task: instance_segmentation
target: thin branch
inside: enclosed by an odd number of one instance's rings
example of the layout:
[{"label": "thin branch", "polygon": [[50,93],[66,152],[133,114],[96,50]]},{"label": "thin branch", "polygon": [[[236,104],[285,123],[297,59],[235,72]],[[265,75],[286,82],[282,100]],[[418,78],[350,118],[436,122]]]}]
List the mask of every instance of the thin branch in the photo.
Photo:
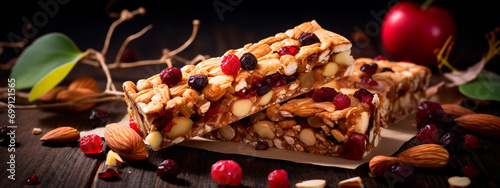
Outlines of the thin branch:
[{"label": "thin branch", "polygon": [[97,59],[101,66],[106,76],[107,80],[106,88],[105,91],[116,91],[116,89],[112,81],[111,74],[110,76],[109,70],[106,64],[104,59],[103,54],[100,53],[92,49],[88,49],[95,54]]},{"label": "thin branch", "polygon": [[131,12],[125,9],[120,13],[120,15],[119,19],[118,19],[112,23],[110,27],[106,36],[103,48],[100,53],[104,56],[106,55],[109,45],[112,34],[114,30],[117,26],[125,21],[132,19],[135,15],[139,14],[143,15],[145,14],[145,10],[143,7],[139,7],[138,9]]},{"label": "thin branch", "polygon": [[189,39],[181,46],[175,50],[171,51],[169,55],[172,56],[177,54],[182,51],[186,48],[192,43],[196,36],[198,31],[200,21],[196,19],[194,20],[193,21],[193,28],[192,33]]},{"label": "thin branch", "polygon": [[120,67],[120,59],[122,54],[129,42],[140,37],[141,36],[145,33],[152,28],[152,25],[148,25],[140,31],[138,33],[128,36],[121,46],[113,64],[109,65],[109,69],[110,68]]}]

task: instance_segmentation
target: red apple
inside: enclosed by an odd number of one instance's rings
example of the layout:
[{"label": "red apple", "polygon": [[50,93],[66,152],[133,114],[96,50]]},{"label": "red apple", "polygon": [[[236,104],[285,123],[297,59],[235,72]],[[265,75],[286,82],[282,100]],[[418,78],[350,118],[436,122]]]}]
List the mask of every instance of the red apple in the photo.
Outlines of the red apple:
[{"label": "red apple", "polygon": [[388,54],[395,60],[408,60],[415,63],[428,66],[435,66],[437,61],[434,51],[441,48],[444,44],[447,38],[451,35],[455,36],[456,32],[455,22],[449,12],[442,8],[434,6],[430,6],[426,8],[421,8],[421,4],[413,2],[400,2],[395,5],[389,10],[384,19],[382,25],[382,34],[381,36],[383,44]]}]

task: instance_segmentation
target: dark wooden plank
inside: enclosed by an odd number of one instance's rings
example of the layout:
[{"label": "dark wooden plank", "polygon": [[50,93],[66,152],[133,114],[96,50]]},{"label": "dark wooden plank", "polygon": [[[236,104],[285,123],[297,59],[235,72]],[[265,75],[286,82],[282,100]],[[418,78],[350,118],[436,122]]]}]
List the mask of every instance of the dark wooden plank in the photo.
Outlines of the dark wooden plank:
[{"label": "dark wooden plank", "polygon": [[[78,142],[63,144],[45,144],[39,140],[43,134],[59,126],[71,126],[81,130],[89,129],[89,123],[86,118],[89,113],[74,113],[54,112],[38,110],[25,110],[17,109],[15,119],[17,127],[15,130],[15,136],[16,143],[15,152],[8,152],[8,147],[4,146],[0,147],[1,153],[0,158],[1,164],[0,180],[2,187],[22,187],[26,179],[32,175],[38,176],[40,180],[39,186],[44,187],[85,187],[90,185],[90,180],[102,158],[98,156],[93,158],[85,156],[83,152],[80,151]],[[11,174],[4,169],[8,168],[6,163],[10,160],[10,154],[15,154],[15,176],[16,180],[12,181],[6,177]],[[7,117],[5,109],[1,109],[2,113],[0,120],[1,124],[5,125],[7,121]],[[42,128],[43,133],[39,135],[33,135],[31,132],[34,127]]]}]

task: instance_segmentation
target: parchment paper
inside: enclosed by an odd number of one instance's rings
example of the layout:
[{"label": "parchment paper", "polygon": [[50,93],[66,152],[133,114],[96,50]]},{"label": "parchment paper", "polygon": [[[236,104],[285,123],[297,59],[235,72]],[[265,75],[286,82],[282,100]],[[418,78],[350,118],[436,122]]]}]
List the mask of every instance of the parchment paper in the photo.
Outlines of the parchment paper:
[{"label": "parchment paper", "polygon": [[[292,162],[310,164],[322,166],[346,168],[347,169],[354,169],[362,164],[370,161],[370,159],[377,155],[383,155],[387,156],[391,155],[395,152],[407,141],[416,135],[417,131],[415,127],[416,125],[414,115],[411,116],[392,125],[388,128],[382,128],[382,138],[378,146],[368,155],[361,160],[350,160],[342,158],[302,152],[298,152],[289,150],[285,150],[272,147],[267,150],[255,150],[253,145],[230,142],[211,140],[199,137],[196,137],[190,140],[185,141],[179,145],[187,147],[197,148],[220,153],[233,154],[237,154],[256,157],[292,161]],[[96,134],[104,138],[104,126],[90,131],[85,131],[81,132],[81,136],[92,134]],[[118,123],[128,125],[129,121],[128,114]]]}]

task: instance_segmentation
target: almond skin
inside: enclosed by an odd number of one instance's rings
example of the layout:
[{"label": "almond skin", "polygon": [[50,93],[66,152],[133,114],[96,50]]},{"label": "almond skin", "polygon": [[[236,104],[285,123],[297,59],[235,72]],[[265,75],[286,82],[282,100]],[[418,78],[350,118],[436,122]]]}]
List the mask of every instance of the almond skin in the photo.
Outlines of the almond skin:
[{"label": "almond skin", "polygon": [[37,99],[38,101],[47,102],[52,102],[56,100],[56,97],[58,93],[64,90],[66,90],[66,87],[62,86],[57,86],[41,96]]},{"label": "almond skin", "polygon": [[450,156],[447,150],[443,147],[439,145],[435,144],[423,144],[408,149],[402,152],[395,157],[403,162],[410,164],[412,166],[420,168],[436,169],[444,167],[449,163]]},{"label": "almond skin", "polygon": [[379,155],[380,156],[376,156],[370,160],[369,164],[369,168],[371,172],[371,176],[372,175],[375,177],[381,177],[388,169],[391,165],[396,163],[400,163],[400,161],[399,159],[395,157],[391,157]]},{"label": "almond skin", "polygon": [[441,105],[445,113],[451,116],[460,116],[458,117],[465,115],[472,114],[476,113],[471,110],[467,108],[458,105],[452,104],[444,104],[442,105]]},{"label": "almond skin", "polygon": [[80,137],[80,135],[79,131],[72,127],[66,127],[60,127],[52,130],[48,132],[39,139],[42,141],[52,143],[64,143],[77,141]]},{"label": "almond skin", "polygon": [[[97,93],[87,88],[77,88],[79,89],[69,90],[64,90],[59,92],[56,97],[56,101],[61,102],[66,102],[71,101],[93,94]],[[78,112],[86,110],[91,108],[97,103],[88,103],[77,106],[65,106],[64,108],[71,111]]]},{"label": "almond skin", "polygon": [[468,130],[473,132],[495,137],[499,138],[500,136],[500,117],[494,116],[495,115],[483,114],[468,114],[455,119],[456,122],[462,127],[463,127]]},{"label": "almond skin", "polygon": [[81,77],[71,82],[68,88],[68,90],[75,90],[79,88],[84,88],[89,89],[97,93],[99,92],[99,86],[97,82],[94,78],[86,76],[82,77]]},{"label": "almond skin", "polygon": [[109,147],[123,158],[132,161],[140,161],[148,158],[148,151],[146,146],[142,139],[133,129],[128,126],[123,125],[115,123],[111,123],[113,124],[109,124],[105,127],[104,136],[105,140]]}]

